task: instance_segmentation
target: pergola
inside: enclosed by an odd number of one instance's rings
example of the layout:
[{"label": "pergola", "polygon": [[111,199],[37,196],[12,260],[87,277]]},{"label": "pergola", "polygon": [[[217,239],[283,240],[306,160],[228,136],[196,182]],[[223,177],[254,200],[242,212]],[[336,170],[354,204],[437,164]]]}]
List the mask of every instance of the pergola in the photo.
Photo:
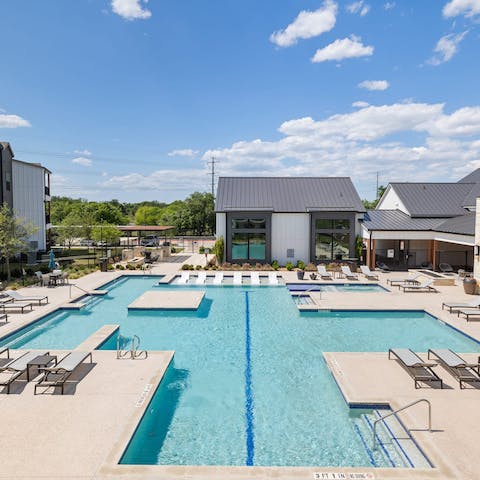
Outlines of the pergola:
[{"label": "pergola", "polygon": [[167,238],[166,232],[176,229],[174,226],[168,226],[146,225],[127,225],[125,226],[118,226],[117,228],[122,232],[128,234],[128,237],[131,237],[133,232],[135,233],[138,238],[138,242],[140,243],[141,232],[147,232],[150,234],[157,233],[161,233],[165,234],[165,241]]}]

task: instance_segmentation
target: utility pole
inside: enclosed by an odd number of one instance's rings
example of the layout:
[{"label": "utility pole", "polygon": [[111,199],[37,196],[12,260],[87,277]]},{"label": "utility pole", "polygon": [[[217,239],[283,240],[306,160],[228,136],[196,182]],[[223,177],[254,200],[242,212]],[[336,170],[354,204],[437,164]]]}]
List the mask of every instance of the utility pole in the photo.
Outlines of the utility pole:
[{"label": "utility pole", "polygon": [[211,166],[211,170],[209,174],[210,176],[211,174],[211,193],[214,198],[215,196],[215,167],[216,163],[218,163],[215,158],[215,157],[211,156],[211,161],[207,164]]},{"label": "utility pole", "polygon": [[375,199],[378,199],[379,197],[379,173],[377,170],[376,175],[376,192]]}]

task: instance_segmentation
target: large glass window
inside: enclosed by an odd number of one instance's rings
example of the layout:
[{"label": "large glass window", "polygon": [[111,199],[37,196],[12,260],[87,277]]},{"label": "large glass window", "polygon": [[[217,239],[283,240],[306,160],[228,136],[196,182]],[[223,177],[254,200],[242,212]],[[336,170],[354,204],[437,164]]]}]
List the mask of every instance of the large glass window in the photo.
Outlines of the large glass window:
[{"label": "large glass window", "polygon": [[316,260],[324,260],[328,261],[335,260],[340,260],[350,258],[350,246],[351,224],[350,219],[328,218],[317,218],[314,223],[315,227],[314,237],[315,241],[314,249]]},{"label": "large glass window", "polygon": [[266,260],[266,233],[253,233],[249,235],[249,259],[256,260]]},{"label": "large glass window", "polygon": [[318,260],[330,260],[332,252],[331,253],[332,247],[332,236],[327,234],[320,234],[316,233],[315,250],[315,258]]},{"label": "large glass window", "polygon": [[253,260],[262,261],[266,260],[267,252],[267,218],[262,216],[250,218],[245,217],[231,218],[231,257],[232,261],[248,261]]},{"label": "large glass window", "polygon": [[239,260],[248,259],[248,233],[234,233],[232,236],[232,260]]}]

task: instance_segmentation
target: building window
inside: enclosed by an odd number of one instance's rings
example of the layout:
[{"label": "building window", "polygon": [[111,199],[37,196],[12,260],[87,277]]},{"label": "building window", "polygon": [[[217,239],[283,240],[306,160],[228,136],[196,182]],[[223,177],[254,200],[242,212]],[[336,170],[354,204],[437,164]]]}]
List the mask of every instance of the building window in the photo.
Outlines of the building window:
[{"label": "building window", "polygon": [[253,218],[240,217],[231,219],[231,257],[232,261],[265,261],[267,257],[267,218],[263,217]]},{"label": "building window", "polygon": [[5,175],[5,181],[6,191],[11,191],[11,176],[10,172],[6,172]]},{"label": "building window", "polygon": [[350,219],[320,218],[315,220],[315,243],[314,247],[315,255],[315,260],[323,261],[342,260],[350,257],[350,232],[351,224]]}]

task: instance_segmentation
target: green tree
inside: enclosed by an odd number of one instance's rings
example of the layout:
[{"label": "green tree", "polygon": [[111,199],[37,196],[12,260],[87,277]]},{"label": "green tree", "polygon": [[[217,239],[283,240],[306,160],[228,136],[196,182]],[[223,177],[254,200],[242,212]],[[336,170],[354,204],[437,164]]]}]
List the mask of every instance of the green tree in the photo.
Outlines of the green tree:
[{"label": "green tree", "polygon": [[364,199],[362,202],[364,206],[367,210],[371,210],[375,209],[378,204],[379,201],[383,195],[386,189],[386,187],[382,185],[378,187],[377,195],[376,199],[372,201]]},{"label": "green tree", "polygon": [[75,212],[71,212],[68,216],[64,218],[62,222],[58,225],[57,230],[58,234],[57,241],[61,244],[67,244],[69,251],[75,239],[81,236],[82,228],[80,225],[81,221],[78,216]]},{"label": "green tree", "polygon": [[137,209],[135,216],[135,221],[136,225],[158,225],[162,212],[162,208],[157,206],[142,206]]},{"label": "green tree", "polygon": [[122,225],[126,223],[127,219],[119,207],[115,205],[111,202],[104,202],[96,204],[95,212],[94,214],[97,224],[103,222],[114,225]]},{"label": "green tree", "polygon": [[29,250],[28,238],[38,230],[35,226],[22,220],[24,219],[17,218],[15,214],[5,202],[0,208],[0,257],[5,259],[7,270],[7,281],[11,281],[10,258]]},{"label": "green tree", "polygon": [[186,229],[191,231],[194,235],[201,235],[207,233],[213,234],[215,225],[214,196],[210,193],[206,193],[194,192],[185,200],[181,218],[183,217],[184,225]]},{"label": "green tree", "polygon": [[121,232],[115,225],[105,224],[106,225],[96,226],[92,229],[92,239],[98,242],[104,241],[110,244],[115,244],[121,236]]}]

